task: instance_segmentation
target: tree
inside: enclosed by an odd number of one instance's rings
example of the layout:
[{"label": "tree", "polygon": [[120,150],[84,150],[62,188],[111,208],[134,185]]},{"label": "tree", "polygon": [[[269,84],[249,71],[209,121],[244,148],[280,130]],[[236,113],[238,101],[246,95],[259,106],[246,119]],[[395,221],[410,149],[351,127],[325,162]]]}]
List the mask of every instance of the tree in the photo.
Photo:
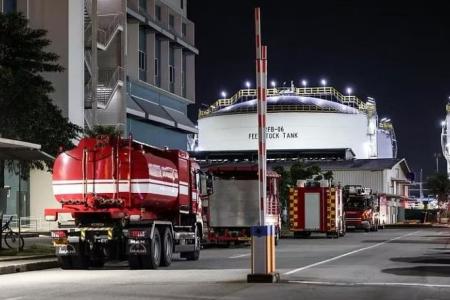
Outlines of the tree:
[{"label": "tree", "polygon": [[440,173],[436,173],[428,177],[426,182],[426,186],[430,192],[431,193],[437,196],[439,205],[440,206],[448,201],[448,195],[450,191],[450,181],[447,174]]},{"label": "tree", "polygon": [[290,172],[285,170],[282,166],[275,166],[271,169],[276,172],[281,176],[280,179],[279,186],[280,200],[281,206],[283,209],[287,207],[288,200],[289,194],[289,187],[292,185],[290,177]]},{"label": "tree", "polygon": [[[56,155],[60,147],[68,148],[73,146],[72,140],[78,137],[81,129],[62,115],[62,111],[53,103],[49,95],[54,90],[51,83],[42,76],[42,72],[60,72],[64,70],[62,66],[57,63],[58,57],[55,53],[49,52],[44,49],[50,45],[50,41],[45,38],[46,34],[45,30],[29,28],[27,19],[21,14],[14,13],[12,14],[0,14],[0,133],[2,137],[36,143],[42,145],[42,150],[52,155]],[[39,161],[19,163],[24,175],[28,173],[28,168],[44,169],[46,165]],[[0,165],[0,187],[4,186],[3,161]],[[18,164],[10,161],[6,164],[12,169]],[[47,164],[48,170],[52,166]]]}]

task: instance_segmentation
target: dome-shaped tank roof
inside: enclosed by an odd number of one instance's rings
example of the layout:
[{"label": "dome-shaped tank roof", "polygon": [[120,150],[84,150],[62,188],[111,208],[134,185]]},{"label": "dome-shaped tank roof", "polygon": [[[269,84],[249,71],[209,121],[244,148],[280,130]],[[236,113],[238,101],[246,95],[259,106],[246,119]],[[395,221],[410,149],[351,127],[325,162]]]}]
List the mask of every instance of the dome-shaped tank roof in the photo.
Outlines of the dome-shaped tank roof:
[{"label": "dome-shaped tank roof", "polygon": [[[267,97],[267,111],[270,112],[304,111],[317,112],[331,112],[351,114],[359,113],[359,110],[341,103],[319,98],[305,96],[291,95],[282,95],[278,96]],[[227,114],[253,112],[257,110],[257,99],[247,100],[248,101],[239,102],[213,112],[212,115]]]}]

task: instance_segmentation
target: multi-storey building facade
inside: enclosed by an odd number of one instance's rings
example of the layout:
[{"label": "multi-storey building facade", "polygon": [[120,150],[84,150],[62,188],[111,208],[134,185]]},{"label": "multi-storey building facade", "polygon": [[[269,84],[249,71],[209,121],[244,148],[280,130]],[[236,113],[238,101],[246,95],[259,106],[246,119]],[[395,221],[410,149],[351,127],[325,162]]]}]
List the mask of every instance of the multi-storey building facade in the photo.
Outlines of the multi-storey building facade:
[{"label": "multi-storey building facade", "polygon": [[[195,56],[199,53],[195,46],[194,37],[194,24],[187,19],[187,0],[0,0],[0,11],[6,13],[17,11],[25,15],[29,20],[30,27],[48,30],[47,37],[52,42],[48,50],[59,54],[59,63],[66,69],[61,73],[43,75],[52,82],[55,90],[51,97],[69,120],[82,127],[98,124],[119,126],[126,136],[130,132],[135,140],[156,146],[186,149],[188,134],[197,132],[195,126],[187,117],[187,107],[195,102]],[[51,192],[49,175],[37,174],[32,173],[30,183],[26,187],[32,203],[30,215],[38,214],[42,208],[55,205]],[[10,198],[7,212],[13,214],[16,200]],[[43,192],[41,187],[48,183],[48,191]],[[33,193],[33,187],[40,190]],[[38,207],[32,208],[38,202]]]},{"label": "multi-storey building facade", "polygon": [[72,122],[82,126],[91,126],[95,124],[118,125],[126,132],[132,133],[135,139],[157,146],[165,146],[185,149],[187,142],[186,134],[196,132],[196,128],[187,117],[187,106],[195,102],[195,57],[198,53],[194,41],[194,24],[186,18],[187,0],[0,0],[2,10],[6,12],[19,11],[28,17],[31,27],[46,29],[52,43],[49,49],[60,56],[59,62],[66,70],[61,74],[50,74],[46,75],[56,88],[52,98]]}]

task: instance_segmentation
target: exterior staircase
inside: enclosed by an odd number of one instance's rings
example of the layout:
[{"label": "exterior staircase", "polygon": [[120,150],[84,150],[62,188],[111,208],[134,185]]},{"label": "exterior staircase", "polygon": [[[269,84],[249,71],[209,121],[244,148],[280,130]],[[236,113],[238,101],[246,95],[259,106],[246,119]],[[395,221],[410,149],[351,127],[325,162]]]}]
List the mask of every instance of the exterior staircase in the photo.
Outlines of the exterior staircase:
[{"label": "exterior staircase", "polygon": [[[99,66],[97,77],[96,97],[97,101],[97,107],[103,109],[107,107],[119,87],[123,86],[124,76],[124,69],[120,66],[109,68],[102,68]],[[88,77],[92,77],[92,51],[91,47],[92,41],[92,35],[91,0],[84,0],[84,24],[85,44],[84,61],[87,72],[85,72],[86,79],[85,90],[85,109],[91,109],[93,101],[92,79]],[[107,50],[111,43],[118,34],[124,30],[124,16],[120,13],[97,15],[97,49],[103,51]]]}]

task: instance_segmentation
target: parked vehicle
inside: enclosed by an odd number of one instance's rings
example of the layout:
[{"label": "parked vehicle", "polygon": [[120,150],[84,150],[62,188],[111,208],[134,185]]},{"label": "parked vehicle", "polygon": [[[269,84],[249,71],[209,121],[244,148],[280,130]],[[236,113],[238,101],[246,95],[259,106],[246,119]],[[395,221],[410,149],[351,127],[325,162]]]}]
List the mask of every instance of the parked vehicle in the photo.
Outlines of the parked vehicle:
[{"label": "parked vehicle", "polygon": [[309,237],[312,232],[322,233],[326,233],[327,237],[333,237],[337,238],[345,235],[346,231],[345,226],[345,217],[343,209],[342,192],[340,187],[330,186],[328,181],[311,181],[299,180],[296,187],[290,188],[289,205],[289,229],[293,232],[295,237]]},{"label": "parked vehicle", "polygon": [[347,230],[352,229],[362,229],[367,232],[372,231],[378,231],[380,225],[379,208],[378,198],[376,194],[374,194],[370,188],[365,188],[359,185],[348,185],[344,187],[343,195],[344,199],[344,208],[346,216],[346,226]]},{"label": "parked vehicle", "polygon": [[[258,224],[259,220],[259,203],[258,168],[257,164],[249,163],[228,163],[219,165],[211,166],[206,168],[209,174],[211,174],[213,179],[213,192],[209,200],[203,202],[205,225],[204,237],[207,243],[212,244],[235,244],[249,242],[251,238],[250,231],[250,227]],[[274,225],[276,234],[275,243],[278,243],[280,235],[280,227],[281,221],[280,214],[279,191],[278,187],[280,175],[273,171],[267,171],[267,188],[266,211],[265,221],[267,225]]]},{"label": "parked vehicle", "polygon": [[[58,221],[59,229],[51,232],[60,266],[64,269],[96,267],[102,266],[108,259],[127,259],[131,268],[149,268],[154,269],[171,264],[173,253],[179,252],[182,258],[193,260],[199,259],[203,226],[200,196],[207,197],[206,176],[201,173],[197,164],[185,151],[155,148],[132,140],[109,136],[99,136],[95,138],[83,138],[74,149],[61,153],[55,160],[53,170],[53,189],[56,200],[61,204],[62,208],[49,208],[45,210],[45,218],[49,221]],[[69,220],[63,221],[68,214]]]}]

